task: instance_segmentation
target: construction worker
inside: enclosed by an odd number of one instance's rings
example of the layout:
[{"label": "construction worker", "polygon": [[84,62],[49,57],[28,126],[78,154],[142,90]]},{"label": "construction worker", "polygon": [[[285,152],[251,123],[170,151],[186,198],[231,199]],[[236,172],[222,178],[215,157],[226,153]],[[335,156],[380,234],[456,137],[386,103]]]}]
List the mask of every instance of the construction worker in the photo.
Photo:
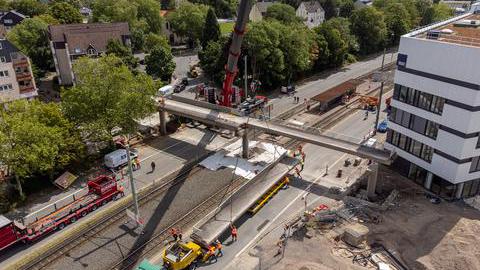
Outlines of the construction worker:
[{"label": "construction worker", "polygon": [[222,247],[222,246],[221,242],[217,239],[215,243],[216,243],[217,255],[216,255],[217,257],[222,256],[223,256]]},{"label": "construction worker", "polygon": [[181,229],[179,228],[177,228],[177,232],[178,238],[181,242],[183,236],[182,233]]},{"label": "construction worker", "polygon": [[297,175],[298,178],[302,178],[300,174],[300,170],[297,168],[299,167],[295,167],[295,171]]},{"label": "construction worker", "polygon": [[301,167],[300,171],[303,171],[304,169],[304,160],[300,160],[300,165]]},{"label": "construction worker", "polygon": [[156,165],[155,162],[152,161],[151,164],[151,172],[153,173],[155,169]]},{"label": "construction worker", "polygon": [[217,256],[215,254],[215,247],[212,245],[210,245],[208,249],[208,253],[207,251],[208,257],[208,262],[212,262],[210,261],[215,260],[216,263],[217,261]]},{"label": "construction worker", "polygon": [[285,176],[284,183],[284,187],[286,190],[289,186],[290,181],[288,176]]},{"label": "construction worker", "polygon": [[237,241],[238,233],[237,229],[232,223],[230,226],[231,229],[232,241]]},{"label": "construction worker", "polygon": [[178,237],[177,231],[176,229],[172,227],[170,230],[170,232],[172,236],[173,237],[175,242],[177,241]]},{"label": "construction worker", "polygon": [[135,163],[137,171],[139,169],[141,169],[141,165],[139,160],[138,157],[134,159],[134,163]]}]

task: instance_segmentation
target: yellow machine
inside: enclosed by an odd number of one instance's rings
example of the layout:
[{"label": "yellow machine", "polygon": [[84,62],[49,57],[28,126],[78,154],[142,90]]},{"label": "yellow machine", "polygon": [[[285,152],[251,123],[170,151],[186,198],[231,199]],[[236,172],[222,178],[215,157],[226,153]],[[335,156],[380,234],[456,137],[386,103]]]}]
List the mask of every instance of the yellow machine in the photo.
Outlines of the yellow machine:
[{"label": "yellow machine", "polygon": [[163,257],[164,266],[169,270],[196,269],[196,262],[202,257],[203,253],[202,248],[194,242],[182,243],[184,242],[177,242],[172,245],[164,250]]}]

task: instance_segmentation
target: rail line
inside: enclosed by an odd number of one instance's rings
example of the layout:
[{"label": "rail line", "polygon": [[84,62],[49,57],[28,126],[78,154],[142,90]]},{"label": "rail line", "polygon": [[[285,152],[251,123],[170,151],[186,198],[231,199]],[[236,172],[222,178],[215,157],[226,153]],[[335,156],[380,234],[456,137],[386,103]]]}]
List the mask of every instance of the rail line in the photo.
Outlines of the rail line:
[{"label": "rail line", "polygon": [[[62,256],[67,254],[76,247],[82,244],[125,217],[125,210],[132,206],[133,201],[125,206],[121,207],[110,214],[103,217],[92,225],[87,227],[79,233],[69,239],[56,247],[47,251],[44,255],[33,260],[21,267],[21,269],[42,269],[46,267],[57,260]],[[200,170],[200,168],[196,167],[194,162],[181,169],[178,175],[164,183],[147,191],[139,197],[139,204],[143,205],[152,199],[166,192],[170,188],[181,182],[187,175],[194,174]]]}]

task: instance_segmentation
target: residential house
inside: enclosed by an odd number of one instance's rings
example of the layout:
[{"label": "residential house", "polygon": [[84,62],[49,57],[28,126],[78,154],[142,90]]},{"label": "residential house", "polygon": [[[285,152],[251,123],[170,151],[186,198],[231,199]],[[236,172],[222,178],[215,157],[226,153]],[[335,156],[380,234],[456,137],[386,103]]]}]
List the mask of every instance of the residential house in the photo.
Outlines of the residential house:
[{"label": "residential house", "polygon": [[354,2],[354,8],[357,9],[361,9],[365,7],[371,6],[373,3],[373,1],[371,0],[358,0]]},{"label": "residential house", "polygon": [[164,18],[162,28],[162,34],[166,36],[169,41],[170,45],[176,45],[185,44],[187,40],[185,37],[182,37],[176,34],[173,30],[170,24],[166,19],[167,15],[171,12],[174,12],[174,10],[161,10],[160,12],[160,16]]},{"label": "residential house", "polygon": [[477,73],[480,68],[480,5],[478,10],[424,27],[403,35],[400,40],[394,83],[395,83],[389,125],[385,147],[398,155],[393,167],[420,185],[444,198],[455,199],[474,196],[480,193],[480,78]]},{"label": "residential house", "polygon": [[60,85],[72,85],[74,82],[74,75],[72,69],[72,64],[76,58],[83,56],[88,56],[95,57],[100,55],[105,52],[109,40],[117,40],[127,46],[131,46],[130,33],[128,23],[123,22],[117,23],[103,23],[79,24],[49,25],[48,30],[50,44]]},{"label": "residential house", "polygon": [[296,11],[296,15],[304,20],[304,24],[309,28],[313,28],[320,25],[325,19],[325,13],[323,9],[318,1],[310,1],[306,2],[302,2],[299,6]]},{"label": "residential house", "polygon": [[253,5],[249,15],[249,20],[255,22],[261,21],[266,14],[268,7],[269,7],[275,3],[276,2],[258,2]]},{"label": "residential house", "polygon": [[22,22],[22,21],[28,17],[14,10],[10,10],[12,11],[0,12],[0,37],[3,38],[6,36],[7,32],[11,30],[14,26]]},{"label": "residential house", "polygon": [[4,39],[0,39],[0,103],[7,102],[18,99],[26,98],[29,99],[37,96],[37,90],[31,67],[30,59],[21,52],[10,42]]}]

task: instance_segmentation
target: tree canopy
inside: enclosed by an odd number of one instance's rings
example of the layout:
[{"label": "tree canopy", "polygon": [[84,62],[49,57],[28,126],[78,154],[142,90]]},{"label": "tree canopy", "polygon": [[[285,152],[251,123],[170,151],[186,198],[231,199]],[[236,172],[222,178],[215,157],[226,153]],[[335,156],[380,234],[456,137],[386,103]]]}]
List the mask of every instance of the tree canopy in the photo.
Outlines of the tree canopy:
[{"label": "tree canopy", "polygon": [[145,51],[148,52],[159,46],[162,47],[171,49],[169,44],[168,41],[165,36],[157,34],[149,33],[145,38]]},{"label": "tree canopy", "polygon": [[7,38],[18,48],[29,56],[33,64],[34,65],[43,71],[52,70],[54,66],[53,64],[53,60],[48,39],[48,24],[38,17],[28,18],[17,25],[7,34]]},{"label": "tree canopy", "polygon": [[49,13],[52,17],[56,19],[62,24],[66,24],[81,23],[82,21],[82,16],[79,11],[79,9],[65,2],[56,2],[49,6]]},{"label": "tree canopy", "polygon": [[54,171],[62,169],[71,162],[81,157],[84,149],[78,133],[74,127],[63,115],[60,106],[55,103],[43,103],[39,101],[35,101],[17,100],[10,103],[8,107],[0,107],[0,161],[4,164],[8,166],[15,176],[17,181],[17,186],[21,196],[24,196],[21,183],[27,178],[35,174],[47,174],[52,175]]},{"label": "tree canopy", "polygon": [[402,4],[398,3],[390,3],[385,9],[385,21],[388,31],[388,40],[389,44],[396,44],[399,42],[400,38],[403,34],[407,33],[411,27],[407,9]]},{"label": "tree canopy", "polygon": [[135,75],[122,63],[121,59],[113,55],[107,55],[96,59],[85,57],[80,58],[75,61],[73,68],[76,78],[76,85],[62,94],[62,106],[67,117],[80,128],[83,138],[93,142],[110,141],[112,137],[111,130],[116,127],[121,128],[123,134],[133,134],[137,129],[138,125],[134,120],[144,118],[155,110],[154,102],[151,97],[155,94],[156,90],[152,78],[143,73]]},{"label": "tree canopy", "polygon": [[206,47],[209,41],[217,41],[221,35],[219,23],[218,24],[217,18],[214,11],[210,8],[208,11],[205,22],[204,29],[203,27],[202,42],[201,40],[202,47]]},{"label": "tree canopy", "polygon": [[148,74],[165,82],[169,82],[173,73],[175,70],[175,63],[173,60],[173,56],[171,52],[169,47],[159,46],[155,46],[150,52],[150,54],[145,57],[146,70],[147,74]]},{"label": "tree canopy", "polygon": [[48,6],[40,1],[36,0],[16,0],[10,2],[10,8],[15,10],[27,16],[31,17],[42,14],[47,13],[48,9]]},{"label": "tree canopy", "polygon": [[106,49],[106,53],[115,55],[121,59],[123,63],[124,64],[129,67],[132,71],[136,69],[138,65],[138,60],[134,57],[130,48],[126,46],[123,45],[119,40],[115,39],[110,39],[107,44]]},{"label": "tree canopy", "polygon": [[298,22],[300,21],[298,17],[297,18],[295,10],[292,6],[285,4],[279,3],[275,3],[267,8],[265,18],[270,19],[275,19],[287,24],[292,23]]},{"label": "tree canopy", "polygon": [[327,20],[337,16],[338,9],[337,4],[337,0],[321,0],[320,2],[323,9],[324,9],[325,15],[325,19]]},{"label": "tree canopy", "polygon": [[360,46],[360,51],[362,54],[366,54],[374,52],[383,46],[387,35],[387,30],[386,25],[384,21],[384,17],[382,13],[373,7],[366,7],[359,10],[354,11],[351,17],[351,24],[352,32],[357,36]]},{"label": "tree canopy", "polygon": [[208,6],[200,4],[194,4],[187,2],[181,4],[179,8],[174,11],[176,12],[169,13],[167,19],[170,23],[173,29],[178,35],[188,37],[193,44],[199,41],[202,35],[207,14],[208,10]]}]

